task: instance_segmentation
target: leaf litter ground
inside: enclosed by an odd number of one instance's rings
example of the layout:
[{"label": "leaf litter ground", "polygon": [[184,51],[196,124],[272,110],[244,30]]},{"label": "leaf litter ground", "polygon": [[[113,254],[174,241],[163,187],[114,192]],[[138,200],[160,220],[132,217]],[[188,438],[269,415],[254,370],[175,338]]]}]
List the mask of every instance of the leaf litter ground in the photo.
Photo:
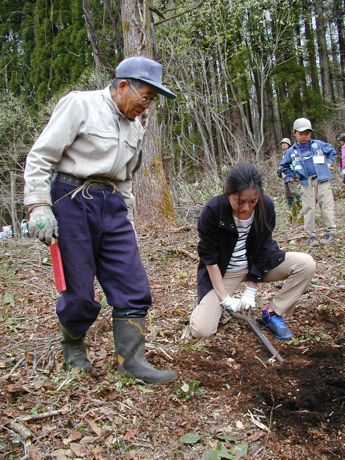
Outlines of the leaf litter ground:
[{"label": "leaf litter ground", "polygon": [[[288,223],[285,206],[278,203],[278,227],[275,235],[283,249],[309,251],[317,262],[317,272],[312,284],[297,305],[293,318],[289,322],[296,337],[289,343],[282,343],[267,335],[283,357],[283,364],[273,361],[245,324],[224,316],[218,333],[209,339],[192,340],[185,333],[190,314],[196,302],[195,276],[197,264],[195,223],[162,231],[139,230],[141,254],[152,286],[154,305],[148,319],[147,357],[155,366],[174,368],[178,373],[178,380],[166,386],[149,386],[117,375],[111,332],[111,310],[104,300],[98,285],[96,291],[103,308],[97,321],[87,335],[88,352],[94,366],[92,373],[68,372],[63,368],[58,326],[54,311],[55,292],[53,288],[47,248],[32,240],[2,241],[0,342],[1,402],[0,456],[6,459],[133,459],[218,459],[222,458],[265,459],[345,459],[345,393],[344,370],[345,327],[344,278],[344,198],[341,194],[336,203],[339,232],[334,245],[310,249],[305,246],[301,225]],[[280,284],[262,286],[260,290],[261,305],[268,301]]]}]

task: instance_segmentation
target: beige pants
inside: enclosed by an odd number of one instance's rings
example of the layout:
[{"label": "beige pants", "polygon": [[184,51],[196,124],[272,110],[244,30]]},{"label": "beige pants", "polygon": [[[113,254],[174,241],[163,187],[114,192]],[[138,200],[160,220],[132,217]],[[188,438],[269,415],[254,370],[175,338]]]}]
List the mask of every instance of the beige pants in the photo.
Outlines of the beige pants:
[{"label": "beige pants", "polygon": [[[300,298],[314,275],[316,267],[314,260],[309,254],[296,252],[287,252],[285,259],[282,263],[267,273],[264,277],[263,282],[271,282],[285,280],[283,286],[274,297],[270,304],[276,313],[280,315],[287,313],[291,314],[296,303]],[[190,322],[190,331],[193,337],[197,338],[206,337],[216,333],[223,309],[220,305],[220,301],[213,288],[201,301],[194,310],[191,315]],[[247,269],[236,272],[226,272],[223,279],[225,287],[230,297],[247,275]],[[262,283],[257,286],[262,289]]]},{"label": "beige pants", "polygon": [[315,216],[317,202],[319,205],[325,232],[334,234],[336,229],[334,213],[334,203],[331,185],[331,181],[321,182],[321,183],[316,179],[313,180],[309,178],[307,187],[301,187],[302,197],[302,213],[304,217],[304,228],[308,236],[316,236]]}]

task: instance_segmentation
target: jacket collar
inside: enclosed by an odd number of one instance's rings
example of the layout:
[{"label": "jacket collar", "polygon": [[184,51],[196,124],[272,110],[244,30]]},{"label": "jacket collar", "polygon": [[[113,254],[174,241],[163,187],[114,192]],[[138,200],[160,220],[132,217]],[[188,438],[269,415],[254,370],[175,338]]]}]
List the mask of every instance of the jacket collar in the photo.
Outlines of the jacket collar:
[{"label": "jacket collar", "polygon": [[218,225],[220,228],[229,229],[227,230],[237,231],[237,229],[233,218],[232,209],[227,196],[223,194],[220,198],[220,209]]},{"label": "jacket collar", "polygon": [[102,91],[103,94],[106,102],[110,108],[113,113],[114,114],[121,117],[129,123],[132,121],[130,120],[128,120],[122,113],[119,109],[115,102],[113,100],[111,96],[111,87],[110,85],[105,88]]}]

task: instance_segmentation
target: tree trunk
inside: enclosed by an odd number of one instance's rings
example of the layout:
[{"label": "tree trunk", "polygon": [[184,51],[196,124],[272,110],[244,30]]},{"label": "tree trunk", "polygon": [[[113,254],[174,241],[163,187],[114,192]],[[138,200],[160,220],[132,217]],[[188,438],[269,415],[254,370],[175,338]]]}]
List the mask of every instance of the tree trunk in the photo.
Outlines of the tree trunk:
[{"label": "tree trunk", "polygon": [[10,210],[12,225],[12,229],[14,237],[17,237],[19,233],[18,228],[18,221],[17,217],[15,200],[16,186],[16,179],[15,174],[12,170],[10,173]]},{"label": "tree trunk", "polygon": [[329,41],[329,46],[331,54],[330,67],[331,74],[333,78],[333,93],[334,101],[341,101],[342,97],[342,82],[340,81],[341,71],[341,67],[339,59],[338,44],[338,36],[333,23],[328,23],[327,29],[328,33]]},{"label": "tree trunk", "polygon": [[[163,168],[162,155],[162,147],[159,130],[156,107],[152,105],[149,109],[147,118],[148,124],[143,144],[143,155],[141,168],[134,174],[134,194],[136,198],[136,204],[135,221],[144,227],[161,225],[176,220],[172,197]],[[121,0],[121,11],[123,31],[124,51],[124,57],[140,55],[153,58],[153,43],[151,23],[151,0]]]},{"label": "tree trunk", "polygon": [[93,56],[98,80],[97,84],[98,88],[102,88],[105,85],[102,79],[101,66],[102,64],[110,74],[113,74],[113,67],[111,64],[103,54],[100,49],[97,36],[94,29],[92,12],[90,6],[89,0],[83,0],[83,6],[84,18],[86,26],[87,32],[87,36],[92,48]]},{"label": "tree trunk", "polygon": [[335,19],[337,27],[340,60],[341,74],[339,78],[342,83],[342,95],[345,99],[345,42],[344,21],[344,17],[345,13],[344,2],[341,0],[335,0],[334,4],[335,4]]},{"label": "tree trunk", "polygon": [[266,83],[266,97],[265,104],[264,108],[266,113],[265,118],[266,121],[265,126],[265,131],[271,134],[265,137],[264,151],[269,152],[275,151],[276,147],[280,140],[282,136],[280,123],[279,116],[277,108],[277,104],[273,89],[273,82],[271,78],[269,78]]},{"label": "tree trunk", "polygon": [[320,63],[321,81],[322,86],[323,98],[325,102],[331,103],[333,99],[332,96],[332,91],[330,73],[329,60],[327,50],[327,46],[326,39],[325,35],[326,27],[325,21],[323,13],[325,6],[323,0],[315,0],[314,5],[315,5],[316,23],[316,31]]},{"label": "tree trunk", "polygon": [[314,31],[311,22],[311,2],[308,0],[306,0],[302,6],[304,18],[305,29],[306,43],[307,53],[309,64],[309,74],[311,81],[311,85],[314,93],[318,95],[320,94],[319,77],[318,73],[316,55],[315,42]]}]

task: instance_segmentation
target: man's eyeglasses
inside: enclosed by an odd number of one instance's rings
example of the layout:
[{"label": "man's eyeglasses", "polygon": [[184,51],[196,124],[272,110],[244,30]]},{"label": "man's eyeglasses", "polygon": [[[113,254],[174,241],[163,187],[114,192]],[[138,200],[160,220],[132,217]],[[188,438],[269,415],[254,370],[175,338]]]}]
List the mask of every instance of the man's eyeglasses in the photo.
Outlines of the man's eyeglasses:
[{"label": "man's eyeglasses", "polygon": [[138,96],[140,104],[143,105],[149,105],[153,102],[157,101],[158,97],[159,96],[155,96],[152,98],[148,98],[142,97],[133,85],[129,82],[128,83],[130,87],[137,96]]}]

